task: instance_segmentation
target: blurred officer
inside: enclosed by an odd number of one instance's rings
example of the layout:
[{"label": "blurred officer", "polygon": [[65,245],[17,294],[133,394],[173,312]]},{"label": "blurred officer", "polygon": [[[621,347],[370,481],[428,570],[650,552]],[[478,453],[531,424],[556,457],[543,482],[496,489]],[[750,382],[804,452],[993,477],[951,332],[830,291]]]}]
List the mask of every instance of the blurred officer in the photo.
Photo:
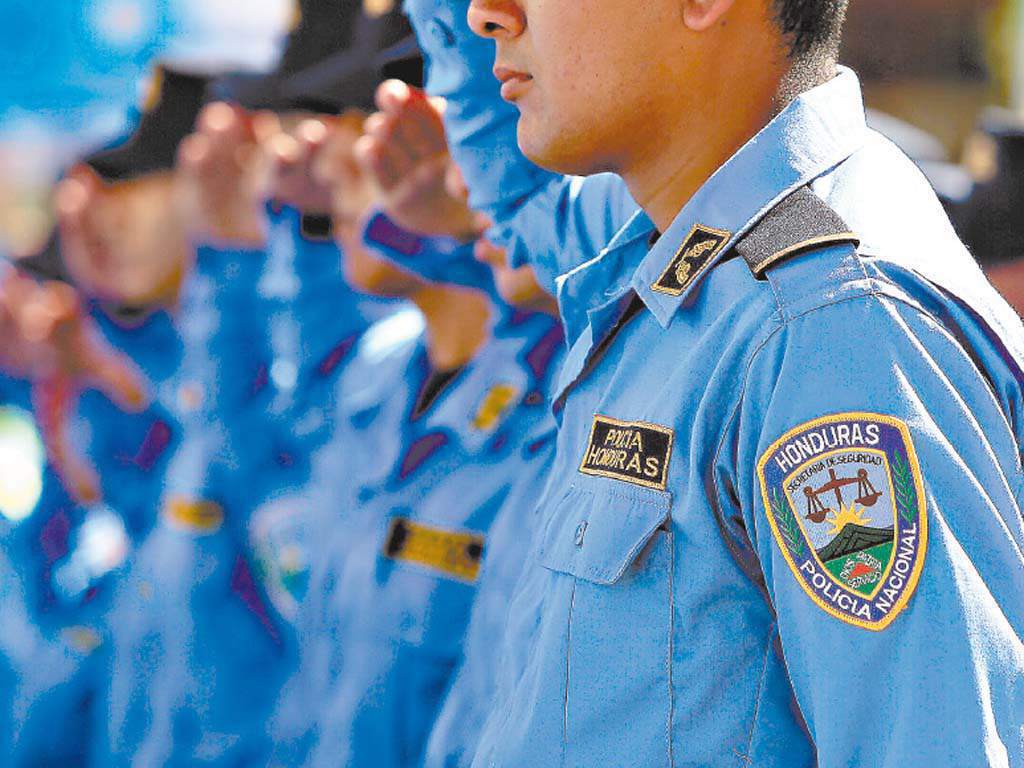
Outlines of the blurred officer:
[{"label": "blurred officer", "polygon": [[[99,655],[93,652],[103,641],[108,575],[123,562],[132,540],[140,538],[151,523],[169,447],[174,442],[173,392],[168,380],[175,371],[180,347],[167,310],[174,304],[179,276],[188,266],[170,178],[175,146],[195,116],[205,84],[203,76],[159,68],[134,134],[110,149],[93,154],[71,171],[56,196],[64,236],[54,236],[44,252],[18,266],[58,265],[53,276],[73,275],[90,301],[82,304],[71,288],[50,282],[34,287],[40,298],[24,301],[25,333],[35,350],[35,362],[22,372],[34,382],[33,401],[54,469],[61,474],[67,493],[47,470],[36,511],[5,542],[5,549],[21,575],[28,616],[34,625],[23,637],[39,646],[29,655],[12,645],[6,656],[15,662],[17,678],[13,706],[13,763],[82,758],[86,731],[75,732],[93,694]],[[138,369],[111,354],[108,342],[137,358]],[[153,385],[152,404],[141,414],[124,414],[145,405]],[[60,738],[54,739],[52,722],[63,722]],[[100,388],[100,392],[77,393],[84,387]],[[18,591],[5,591],[13,600]]]},{"label": "blurred officer", "polygon": [[[517,464],[517,479],[492,524],[471,617],[467,627],[462,658],[431,732],[423,764],[430,766],[468,765],[491,705],[499,668],[494,662],[496,642],[504,636],[512,592],[526,562],[530,542],[538,532],[534,503],[547,478],[547,466],[553,450],[555,422],[546,418],[537,424],[537,433],[521,441],[528,449],[519,457],[510,457],[505,461]],[[382,207],[391,219],[408,228],[427,227],[434,235],[463,236],[468,228],[482,225],[465,204],[465,190],[448,154],[440,111],[413,89],[403,103],[390,98],[388,84],[380,89],[382,111],[368,121],[368,134],[357,147],[359,155],[381,189]],[[509,268],[503,251],[483,239],[476,241],[474,256],[492,270],[494,284],[501,299],[516,308],[558,316],[555,300],[538,285],[531,267]],[[408,248],[403,253],[392,252],[393,259],[426,277],[457,273],[460,267],[455,258],[435,259],[436,265],[424,262],[423,254],[411,255]],[[510,657],[522,643],[521,633],[531,631],[527,625],[510,629],[515,641],[505,643]],[[365,232],[370,238],[379,222],[371,218]],[[499,673],[508,676],[509,663]]]},{"label": "blurred officer", "polygon": [[[187,232],[197,248],[195,273],[185,286],[182,312],[187,318],[182,376],[196,408],[185,423],[183,441],[167,474],[159,523],[139,550],[119,592],[112,622],[117,629],[109,698],[108,737],[96,747],[99,762],[141,761],[162,764],[259,764],[270,748],[265,722],[292,661],[287,624],[299,575],[286,562],[298,510],[279,503],[281,496],[304,486],[310,460],[327,432],[329,384],[367,320],[338,276],[338,254],[313,206],[316,190],[307,177],[304,137],[281,93],[291,69],[291,48],[315,48],[321,56],[336,49],[342,38],[321,24],[305,24],[290,40],[280,70],[261,77],[217,82],[210,92],[221,98],[228,87],[248,106],[283,111],[281,121],[269,114],[251,115],[238,104],[213,103],[201,114],[197,132],[181,146],[179,175],[191,206]],[[328,6],[341,18],[348,4],[312,1],[303,6],[304,20]]]},{"label": "blurred officer", "polygon": [[[540,472],[544,445],[550,444],[551,427],[543,428],[546,382],[561,341],[560,329],[550,317],[501,309],[494,324],[488,321],[493,284],[466,246],[459,251],[476,269],[453,269],[451,274],[465,279],[466,289],[439,282],[419,287],[358,247],[359,173],[348,156],[328,151],[325,171],[337,184],[335,223],[351,284],[373,289],[403,290],[424,315],[425,332],[414,345],[396,345],[385,355],[367,345],[343,372],[338,428],[327,461],[343,457],[346,476],[356,480],[336,490],[337,500],[323,522],[332,546],[316,555],[306,602],[300,610],[304,643],[303,692],[321,702],[315,720],[310,764],[417,765],[430,728],[457,661],[491,525],[527,464]],[[449,260],[453,246],[407,233],[379,215],[368,224],[366,236],[375,250],[393,256],[414,252],[428,262],[436,248]]]},{"label": "blurred officer", "polygon": [[[466,3],[410,4],[435,77],[446,92],[451,141],[492,141],[508,164],[489,169],[467,152],[466,178],[507,222],[518,214],[518,236],[548,258],[547,242],[594,243],[560,284],[560,306],[571,346],[555,403],[560,426],[552,479],[540,504],[545,531],[533,553],[540,574],[512,604],[535,613],[525,669],[501,691],[475,757],[475,765],[711,764],[838,765],[935,761],[963,764],[1018,762],[1024,664],[1019,466],[1022,327],[964,251],[923,178],[888,142],[866,129],[856,77],[834,65],[844,3],[654,3],[642,7],[608,0],[575,17],[534,2],[473,1],[468,10],[472,28],[497,40],[495,67],[503,95],[519,108],[518,143],[531,158],[561,172],[615,171],[641,206],[623,223],[581,192],[558,207],[531,210],[530,179],[541,196],[568,184],[514,160],[507,113],[495,105],[496,87],[475,64],[488,54],[466,36]],[[509,199],[496,180],[525,180]]]},{"label": "blurred officer", "polygon": [[135,132],[126,140],[90,156],[70,170],[57,192],[62,254],[68,271],[81,291],[95,301],[93,314],[107,338],[131,356],[148,380],[154,402],[150,411],[129,430],[113,411],[86,394],[82,406],[91,422],[112,424],[109,428],[93,427],[92,451],[108,460],[99,471],[106,497],[124,518],[132,536],[139,539],[153,522],[153,511],[161,491],[162,471],[179,438],[175,425],[179,412],[192,408],[176,377],[183,349],[174,315],[193,260],[187,237],[188,208],[183,186],[173,169],[178,145],[189,133],[202,104],[209,76],[163,66],[156,69],[146,109]]},{"label": "blurred officer", "polygon": [[[88,515],[67,492],[45,453],[43,435],[31,413],[32,401],[29,382],[0,377],[0,596],[0,605],[5,631],[0,646],[0,760],[9,765],[70,764],[83,761],[87,739],[90,656],[99,640],[95,626],[95,599],[65,600],[55,588],[54,570],[76,540],[98,532],[99,514]],[[100,383],[99,365],[111,371],[125,364],[83,328],[77,302],[68,286],[41,285],[28,278],[8,273],[0,282],[4,308],[5,369],[42,384],[70,375],[82,382]],[[102,549],[116,558],[120,536],[107,536],[93,554]],[[112,567],[110,557],[92,560],[98,573]],[[47,438],[51,446],[61,443],[67,435]],[[74,360],[73,368],[62,363]],[[65,354],[73,346],[75,355]],[[12,350],[20,360],[12,360]]]},{"label": "blurred officer", "polygon": [[[226,79],[212,89],[219,101],[208,106],[182,158],[200,176],[210,214],[206,236],[200,235],[199,267],[239,263],[235,270],[256,271],[257,285],[234,333],[220,333],[219,356],[235,375],[218,382],[224,409],[238,412],[226,425],[239,470],[251,480],[239,486],[240,504],[253,509],[251,530],[260,573],[266,577],[268,594],[284,617],[292,616],[295,599],[290,590],[302,579],[279,561],[300,546],[304,507],[295,503],[307,483],[311,458],[332,432],[335,382],[362,333],[372,321],[392,311],[395,304],[355,293],[347,286],[340,271],[337,245],[331,235],[328,194],[310,172],[328,123],[354,134],[359,125],[341,112],[372,102],[372,90],[382,77],[376,59],[410,32],[408,23],[398,11],[379,13],[348,2],[306,2],[302,23],[290,39],[279,69],[260,78]],[[240,198],[231,192],[232,178],[253,195],[240,208],[218,202]],[[293,47],[303,49],[303,68],[294,67]],[[244,245],[264,252],[250,255],[231,254]],[[347,74],[341,82],[333,74],[340,66]],[[418,60],[411,61],[411,69],[422,69]],[[286,571],[292,587],[280,580]]]}]

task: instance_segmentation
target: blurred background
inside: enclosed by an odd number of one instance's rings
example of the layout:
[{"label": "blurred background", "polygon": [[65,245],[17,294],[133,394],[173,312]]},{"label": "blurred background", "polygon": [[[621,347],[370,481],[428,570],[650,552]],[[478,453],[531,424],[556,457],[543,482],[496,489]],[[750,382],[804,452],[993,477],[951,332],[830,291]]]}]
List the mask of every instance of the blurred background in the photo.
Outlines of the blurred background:
[{"label": "blurred background", "polygon": [[37,248],[51,224],[48,192],[60,171],[70,159],[121,134],[131,122],[129,109],[141,103],[148,66],[156,56],[227,64],[233,69],[266,70],[274,65],[291,22],[293,3],[288,0],[109,0],[0,0],[0,251],[23,252]]},{"label": "blurred background", "polygon": [[[147,0],[145,0],[0,0],[0,199],[0,252],[35,251],[51,224],[48,189],[70,157],[115,138],[126,125],[127,108],[140,104],[148,64],[157,56],[224,63],[235,69],[266,69],[274,63],[294,10],[290,0]],[[983,174],[991,152],[985,142],[971,141],[982,110],[991,105],[1024,111],[1024,14],[1019,0],[852,0],[843,59],[862,76],[869,105],[928,133],[938,144],[929,146],[922,135],[914,148],[931,159],[941,151],[944,160],[964,161],[974,174]]]}]

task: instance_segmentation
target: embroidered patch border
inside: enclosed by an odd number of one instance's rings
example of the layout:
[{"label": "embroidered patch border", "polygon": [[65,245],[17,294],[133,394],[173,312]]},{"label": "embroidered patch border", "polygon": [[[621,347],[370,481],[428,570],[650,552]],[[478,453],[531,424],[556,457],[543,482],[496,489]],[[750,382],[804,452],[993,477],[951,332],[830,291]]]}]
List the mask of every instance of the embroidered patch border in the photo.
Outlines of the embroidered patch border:
[{"label": "embroidered patch border", "polygon": [[846,623],[874,631],[884,630],[906,607],[917,586],[924,565],[928,532],[926,503],[921,471],[908,426],[898,418],[867,412],[846,412],[811,420],[788,431],[763,453],[756,466],[765,512],[775,540],[789,568],[805,593],[823,610]]},{"label": "embroidered patch border", "polygon": [[[638,421],[623,421],[595,413],[585,451],[579,469],[582,474],[605,477],[663,491],[667,488],[668,470],[674,442],[674,430],[660,425]],[[644,450],[642,443],[644,432],[649,437],[654,436],[656,444],[662,438],[666,438],[664,446],[656,446],[657,452],[652,453]],[[657,474],[649,474],[651,459],[658,459]],[[629,468],[634,461],[637,465],[636,474],[630,474]],[[595,437],[601,444],[595,445]]]},{"label": "embroidered patch border", "polygon": [[729,241],[732,235],[729,231],[717,229],[696,223],[690,230],[676,254],[670,261],[663,272],[651,287],[654,291],[674,296],[681,296],[703,271],[704,267],[720,253]]},{"label": "embroidered patch border", "polygon": [[385,538],[383,553],[389,559],[408,562],[423,566],[449,577],[469,583],[475,582],[478,577],[485,545],[485,537],[479,533],[451,531],[419,523],[403,517],[397,517],[392,520]]}]

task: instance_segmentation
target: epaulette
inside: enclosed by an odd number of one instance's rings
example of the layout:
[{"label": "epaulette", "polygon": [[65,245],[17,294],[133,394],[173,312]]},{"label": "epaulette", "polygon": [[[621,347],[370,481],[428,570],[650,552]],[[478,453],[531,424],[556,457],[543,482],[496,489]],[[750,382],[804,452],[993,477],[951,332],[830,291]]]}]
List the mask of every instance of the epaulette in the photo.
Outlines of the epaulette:
[{"label": "epaulette", "polygon": [[764,273],[770,267],[784,260],[824,246],[846,243],[856,246],[860,240],[832,208],[805,186],[787,196],[766,213],[736,244],[733,249],[737,255],[741,256],[757,279],[764,279]]}]

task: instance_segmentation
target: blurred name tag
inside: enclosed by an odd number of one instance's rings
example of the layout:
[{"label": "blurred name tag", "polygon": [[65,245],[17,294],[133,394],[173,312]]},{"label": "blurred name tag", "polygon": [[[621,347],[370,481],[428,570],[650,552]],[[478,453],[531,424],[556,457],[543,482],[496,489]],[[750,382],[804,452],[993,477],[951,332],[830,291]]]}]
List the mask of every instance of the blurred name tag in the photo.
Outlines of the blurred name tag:
[{"label": "blurred name tag", "polygon": [[480,534],[450,531],[417,523],[405,518],[395,518],[392,522],[385,541],[384,555],[390,559],[414,563],[431,569],[449,577],[468,582],[475,582],[478,576],[484,547],[484,537]]}]

